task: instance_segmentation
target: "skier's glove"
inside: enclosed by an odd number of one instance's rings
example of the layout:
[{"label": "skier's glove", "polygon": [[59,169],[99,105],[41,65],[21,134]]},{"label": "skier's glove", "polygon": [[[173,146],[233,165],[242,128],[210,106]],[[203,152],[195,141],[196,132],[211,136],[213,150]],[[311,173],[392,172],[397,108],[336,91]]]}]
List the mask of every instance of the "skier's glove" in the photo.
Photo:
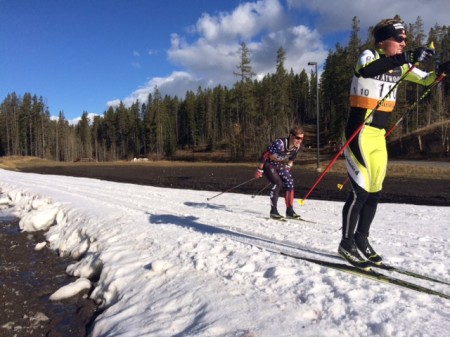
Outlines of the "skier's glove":
[{"label": "skier's glove", "polygon": [[260,178],[263,176],[263,172],[264,172],[262,169],[258,168],[255,173],[255,178],[259,179]]},{"label": "skier's glove", "polygon": [[291,171],[293,164],[288,164],[290,163],[286,164],[286,169],[287,167],[288,171]]},{"label": "skier's glove", "polygon": [[438,68],[437,75],[440,76],[443,72],[446,75],[450,75],[450,61],[449,61],[442,63]]},{"label": "skier's glove", "polygon": [[406,63],[416,64],[417,63],[422,63],[422,64],[426,63],[431,60],[435,53],[434,49],[432,49],[424,47],[421,47],[417,48],[413,51],[408,51],[403,53]]}]

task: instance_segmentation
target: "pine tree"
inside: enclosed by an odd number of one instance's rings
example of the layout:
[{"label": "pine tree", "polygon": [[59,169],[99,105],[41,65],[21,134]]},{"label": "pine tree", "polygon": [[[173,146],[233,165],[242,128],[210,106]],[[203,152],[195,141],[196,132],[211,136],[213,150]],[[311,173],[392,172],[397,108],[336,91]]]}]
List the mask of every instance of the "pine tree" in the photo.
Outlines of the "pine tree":
[{"label": "pine tree", "polygon": [[88,158],[92,158],[92,145],[91,132],[90,123],[87,112],[83,112],[81,118],[76,127],[78,139],[79,139],[81,148],[79,149],[80,157]]}]

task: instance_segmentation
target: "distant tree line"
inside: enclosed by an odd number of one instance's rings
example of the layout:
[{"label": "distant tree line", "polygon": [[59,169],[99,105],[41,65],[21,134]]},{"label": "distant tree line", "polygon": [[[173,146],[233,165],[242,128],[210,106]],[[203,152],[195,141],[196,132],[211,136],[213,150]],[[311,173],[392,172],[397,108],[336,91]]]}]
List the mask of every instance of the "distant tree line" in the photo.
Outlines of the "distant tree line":
[{"label": "distant tree line", "polygon": [[[251,66],[251,54],[245,43],[242,43],[239,62],[234,73],[238,81],[230,88],[220,85],[213,88],[198,88],[196,92],[188,91],[183,99],[178,97],[162,96],[157,86],[144,103],[137,101],[128,107],[122,103],[105,111],[103,116],[96,116],[91,121],[85,111],[80,120],[76,125],[70,125],[61,111],[57,120],[52,119],[43,98],[27,93],[20,96],[15,92],[8,94],[0,106],[0,155],[14,155],[33,156],[60,161],[72,161],[79,157],[91,158],[98,161],[127,160],[137,157],[160,158],[172,158],[178,150],[203,150],[207,151],[226,150],[230,160],[238,161],[258,158],[264,146],[277,137],[284,136],[292,125],[296,123],[305,125],[307,132],[305,145],[315,147],[316,93],[316,74],[311,69],[309,74],[304,70],[297,74],[285,68],[286,52],[281,46],[277,51],[275,73],[268,74],[258,81]],[[369,32],[366,42],[360,40],[359,20],[355,17],[347,46],[336,45],[334,50],[330,50],[325,62],[319,83],[320,123],[321,146],[339,142],[349,109],[349,88],[356,60],[362,49],[373,48],[373,40]],[[449,119],[449,85],[448,81],[429,94],[415,111],[406,117],[396,133],[403,134],[434,123]],[[422,21],[419,16],[415,23],[408,25],[408,50],[433,42],[436,48],[436,59],[425,67],[430,71],[441,62],[449,60],[450,40],[450,27],[435,25],[429,32],[426,41]],[[425,91],[421,86],[409,83],[399,86],[397,105],[392,117],[393,124]]]}]

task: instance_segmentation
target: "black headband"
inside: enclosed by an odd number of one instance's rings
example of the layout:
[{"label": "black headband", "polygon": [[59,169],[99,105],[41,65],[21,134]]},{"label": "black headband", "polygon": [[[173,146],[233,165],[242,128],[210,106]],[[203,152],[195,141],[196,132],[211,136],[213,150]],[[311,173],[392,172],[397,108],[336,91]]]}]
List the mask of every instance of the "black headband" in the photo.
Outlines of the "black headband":
[{"label": "black headband", "polygon": [[388,25],[377,30],[374,35],[375,39],[375,43],[377,43],[385,40],[392,37],[397,37],[401,34],[406,34],[406,31],[404,27],[401,23],[393,23],[395,24]]}]

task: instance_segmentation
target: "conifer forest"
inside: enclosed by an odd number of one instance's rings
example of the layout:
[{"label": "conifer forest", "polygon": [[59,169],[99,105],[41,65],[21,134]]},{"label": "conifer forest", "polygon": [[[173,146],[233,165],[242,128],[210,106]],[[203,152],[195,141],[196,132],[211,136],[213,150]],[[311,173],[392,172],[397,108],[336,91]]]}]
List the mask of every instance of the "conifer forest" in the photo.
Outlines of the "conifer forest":
[{"label": "conifer forest", "polygon": [[[275,71],[256,81],[252,67],[251,54],[245,43],[241,43],[241,53],[234,72],[237,82],[231,87],[219,85],[212,88],[197,88],[196,92],[187,91],[184,97],[163,96],[156,86],[145,102],[136,101],[132,106],[126,106],[122,103],[115,107],[110,107],[100,116],[89,118],[87,112],[80,112],[81,118],[77,124],[70,124],[61,110],[57,119],[50,117],[59,113],[49,111],[45,98],[45,93],[9,93],[0,103],[0,156],[33,156],[56,161],[73,161],[79,158],[91,158],[97,161],[130,160],[134,158],[167,159],[173,158],[178,150],[213,151],[223,151],[229,161],[257,160],[265,146],[278,137],[285,137],[293,124],[305,125],[306,137],[304,145],[316,149],[316,84],[318,80],[319,95],[320,147],[324,148],[333,144],[339,146],[349,110],[349,89],[355,63],[360,52],[365,49],[373,49],[373,39],[369,30],[367,41],[361,41],[359,21],[355,16],[352,22],[347,45],[337,45],[329,51],[318,79],[312,66],[297,73],[285,68],[286,57],[284,47],[280,46],[274,58]],[[448,77],[440,85],[435,87],[402,121],[390,138],[394,139],[424,127],[450,120],[450,82]],[[450,27],[437,24],[425,34],[422,21],[419,16],[415,23],[407,23],[408,41],[408,50],[434,42],[436,53],[433,61],[419,68],[429,71],[435,70],[440,63],[450,60]],[[397,104],[390,121],[392,125],[419,99],[426,89],[413,83],[401,83],[397,92]],[[442,137],[448,139],[447,130],[443,130]]]}]

